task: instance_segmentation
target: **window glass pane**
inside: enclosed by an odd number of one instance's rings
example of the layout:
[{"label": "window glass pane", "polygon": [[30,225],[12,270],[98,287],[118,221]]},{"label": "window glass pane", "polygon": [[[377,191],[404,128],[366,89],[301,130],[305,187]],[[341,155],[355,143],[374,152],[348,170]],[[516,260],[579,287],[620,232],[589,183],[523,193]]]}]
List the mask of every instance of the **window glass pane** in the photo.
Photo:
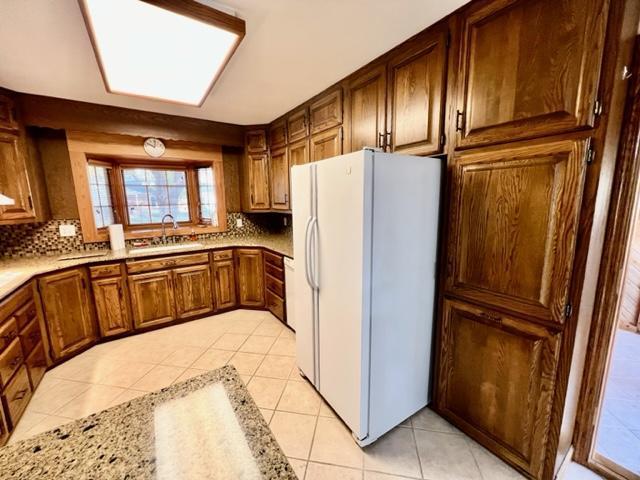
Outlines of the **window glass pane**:
[{"label": "window glass pane", "polygon": [[129,219],[130,224],[135,225],[145,224],[151,222],[149,207],[147,206],[139,206],[131,207],[131,205],[128,209]]},{"label": "window glass pane", "polygon": [[197,170],[200,204],[200,212],[199,212],[201,221],[210,221],[213,225],[217,225],[217,203],[214,172],[213,168],[208,167],[206,168],[198,168]]},{"label": "window glass pane", "polygon": [[168,195],[166,186],[148,186],[149,200],[149,204],[155,206],[168,205]]},{"label": "window glass pane", "polygon": [[115,222],[113,214],[111,193],[109,183],[109,167],[101,165],[88,165],[88,172],[89,186],[94,215],[94,220],[97,228],[103,228]]},{"label": "window glass pane", "polygon": [[131,224],[139,225],[147,223],[160,223],[164,214],[172,213],[177,221],[188,222],[191,218],[188,205],[188,197],[186,183],[186,170],[164,169],[153,168],[139,169],[124,167],[123,172],[124,189],[129,213],[129,220]]},{"label": "window glass pane", "polygon": [[167,173],[167,181],[168,185],[186,185],[186,176],[184,171],[170,170]]}]

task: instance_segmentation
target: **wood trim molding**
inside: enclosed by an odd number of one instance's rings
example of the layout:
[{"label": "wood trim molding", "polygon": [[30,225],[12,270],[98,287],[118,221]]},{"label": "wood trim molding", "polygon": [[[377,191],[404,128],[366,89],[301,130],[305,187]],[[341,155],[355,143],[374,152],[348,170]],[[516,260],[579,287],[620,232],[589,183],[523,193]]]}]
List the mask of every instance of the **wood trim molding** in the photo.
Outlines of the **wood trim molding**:
[{"label": "wood trim molding", "polygon": [[[222,147],[217,145],[167,141],[165,155],[157,159],[152,159],[144,152],[143,145],[144,138],[120,135],[100,134],[88,132],[70,131],[66,134],[74,186],[84,243],[108,241],[108,231],[97,229],[94,221],[86,166],[89,159],[104,157],[123,159],[145,160],[151,163],[171,165],[175,161],[185,162],[210,163],[216,174],[216,188],[220,192],[218,210],[218,226],[193,227],[197,234],[221,232],[227,229]],[[125,230],[125,239],[154,237],[160,234],[160,229]],[[175,233],[179,235],[191,234],[192,226],[177,228]]]},{"label": "wood trim molding", "polygon": [[618,296],[631,226],[636,211],[637,183],[640,173],[640,37],[636,37],[632,82],[629,88],[623,123],[624,127],[619,148],[613,182],[613,188],[605,235],[608,241],[604,244],[591,330],[587,350],[587,355],[580,394],[580,404],[576,420],[576,428],[574,433],[575,459],[587,466],[592,467],[595,462],[593,456],[593,444],[603,391],[611,342],[614,334],[617,318]]},{"label": "wood trim molding", "polygon": [[244,126],[144,111],[29,94],[18,94],[18,101],[22,120],[26,125],[49,128],[145,137],[156,137],[166,140],[206,143],[219,145],[244,147]]}]

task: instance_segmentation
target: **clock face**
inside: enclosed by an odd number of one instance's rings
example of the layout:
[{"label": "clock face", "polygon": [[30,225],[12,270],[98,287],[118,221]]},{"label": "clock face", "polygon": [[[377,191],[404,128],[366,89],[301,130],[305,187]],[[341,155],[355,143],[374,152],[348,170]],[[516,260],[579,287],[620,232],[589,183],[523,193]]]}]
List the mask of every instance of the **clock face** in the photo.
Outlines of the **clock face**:
[{"label": "clock face", "polygon": [[165,146],[162,141],[156,138],[149,138],[145,140],[143,147],[145,151],[149,156],[154,157],[158,157],[162,156],[165,152]]}]

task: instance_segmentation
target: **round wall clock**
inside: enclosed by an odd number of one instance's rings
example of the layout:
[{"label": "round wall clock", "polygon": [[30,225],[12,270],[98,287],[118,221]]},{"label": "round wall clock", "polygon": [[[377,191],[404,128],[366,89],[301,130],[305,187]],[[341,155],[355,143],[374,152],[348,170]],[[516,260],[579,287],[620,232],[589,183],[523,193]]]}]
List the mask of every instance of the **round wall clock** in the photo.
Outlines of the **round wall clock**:
[{"label": "round wall clock", "polygon": [[146,153],[150,156],[156,158],[161,157],[165,152],[165,147],[164,143],[160,140],[156,138],[147,138],[144,142],[143,146]]}]

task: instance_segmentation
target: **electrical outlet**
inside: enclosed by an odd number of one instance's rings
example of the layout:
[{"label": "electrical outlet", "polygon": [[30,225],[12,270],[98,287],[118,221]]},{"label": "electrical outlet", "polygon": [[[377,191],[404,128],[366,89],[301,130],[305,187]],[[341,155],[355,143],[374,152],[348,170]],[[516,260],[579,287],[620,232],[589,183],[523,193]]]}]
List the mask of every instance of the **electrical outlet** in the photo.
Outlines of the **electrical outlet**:
[{"label": "electrical outlet", "polygon": [[60,225],[59,228],[59,233],[61,237],[72,237],[76,235],[76,227],[73,225]]},{"label": "electrical outlet", "polygon": [[236,227],[238,228],[242,228],[243,226],[243,222],[242,218],[237,218],[236,221]]}]

